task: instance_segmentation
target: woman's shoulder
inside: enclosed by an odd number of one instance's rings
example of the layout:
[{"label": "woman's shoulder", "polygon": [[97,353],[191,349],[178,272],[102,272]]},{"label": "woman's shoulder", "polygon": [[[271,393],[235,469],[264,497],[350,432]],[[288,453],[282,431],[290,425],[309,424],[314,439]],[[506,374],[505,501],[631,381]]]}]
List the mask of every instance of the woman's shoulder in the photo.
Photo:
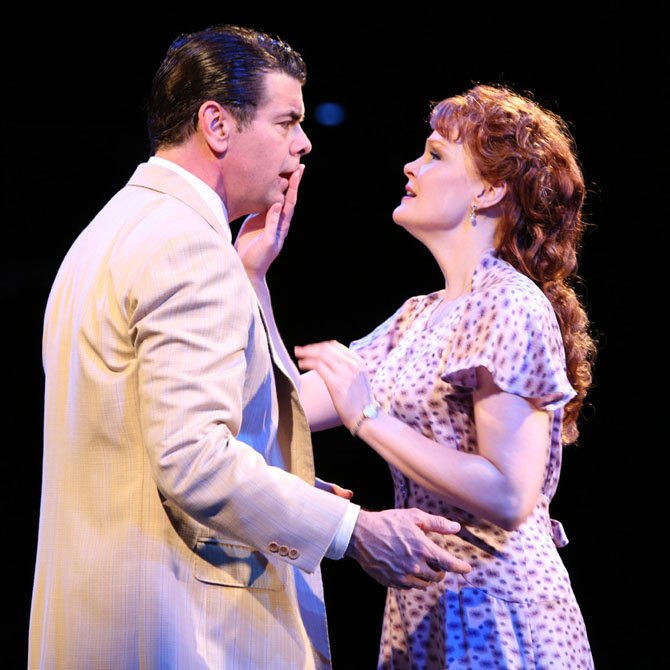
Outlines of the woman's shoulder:
[{"label": "woman's shoulder", "polygon": [[429,307],[441,299],[442,290],[441,289],[428,293],[415,295],[403,300],[393,313],[389,315],[388,319],[396,323],[409,323],[418,317]]},{"label": "woman's shoulder", "polygon": [[416,316],[428,307],[438,301],[442,298],[443,289],[439,289],[432,292],[413,296],[405,300],[398,311]]},{"label": "woman's shoulder", "polygon": [[476,385],[476,367],[486,367],[491,373],[497,386],[504,391],[537,400],[538,406],[554,409],[573,397],[574,393],[567,380],[561,334],[551,303],[538,286],[528,277],[503,260],[492,256],[482,262],[479,275],[452,336],[451,346],[446,350],[442,379],[458,389],[474,389]]},{"label": "woman's shoulder", "polygon": [[531,278],[519,271],[506,261],[494,255],[490,254],[484,258],[473,278],[473,297],[478,300],[494,303],[498,310],[505,311],[510,308],[521,308],[527,311],[554,312],[550,302],[540,288]]},{"label": "woman's shoulder", "polygon": [[366,336],[351,342],[350,346],[358,349],[368,347],[373,343],[379,343],[383,341],[385,348],[391,348],[395,346],[401,337],[431,304],[440,299],[440,291],[435,291],[431,293],[412,296],[404,300],[396,310]]}]

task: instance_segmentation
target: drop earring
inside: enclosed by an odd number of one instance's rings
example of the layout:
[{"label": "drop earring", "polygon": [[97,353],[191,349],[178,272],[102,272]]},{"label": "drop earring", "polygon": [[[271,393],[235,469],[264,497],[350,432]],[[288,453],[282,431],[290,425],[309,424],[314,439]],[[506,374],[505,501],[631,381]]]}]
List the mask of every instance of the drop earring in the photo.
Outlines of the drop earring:
[{"label": "drop earring", "polygon": [[477,222],[476,217],[477,209],[475,204],[472,204],[470,215],[470,221],[472,226],[475,227],[477,226]]}]

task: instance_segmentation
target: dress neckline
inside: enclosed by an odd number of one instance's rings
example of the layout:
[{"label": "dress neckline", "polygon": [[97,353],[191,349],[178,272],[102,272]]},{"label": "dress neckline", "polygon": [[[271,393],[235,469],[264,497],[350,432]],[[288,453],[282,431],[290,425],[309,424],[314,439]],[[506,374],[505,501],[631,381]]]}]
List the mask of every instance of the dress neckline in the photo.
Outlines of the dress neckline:
[{"label": "dress neckline", "polygon": [[423,326],[427,330],[433,330],[449,320],[458,309],[479,287],[481,281],[482,269],[489,268],[489,262],[487,259],[494,257],[494,248],[489,248],[482,255],[474,270],[470,280],[468,289],[452,300],[444,301],[445,288],[434,292],[427,296],[432,299],[433,303],[428,305],[428,313]]},{"label": "dress neckline", "polygon": [[[454,299],[446,302],[442,297],[438,296],[429,312],[425,325],[426,329],[433,330],[449,319],[450,315],[453,314],[456,309],[467,297],[471,295],[471,289]],[[436,292],[439,294],[445,291]]]}]

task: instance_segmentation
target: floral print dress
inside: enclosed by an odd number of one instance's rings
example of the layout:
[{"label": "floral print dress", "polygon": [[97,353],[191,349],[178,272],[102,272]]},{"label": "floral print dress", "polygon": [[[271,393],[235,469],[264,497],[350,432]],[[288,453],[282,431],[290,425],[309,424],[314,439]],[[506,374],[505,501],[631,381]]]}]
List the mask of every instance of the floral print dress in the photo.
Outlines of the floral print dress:
[{"label": "floral print dress", "polygon": [[532,514],[516,529],[510,532],[452,505],[412,481],[391,465],[396,507],[416,507],[461,523],[458,535],[430,535],[438,544],[471,564],[473,570],[464,576],[448,573],[445,579],[422,590],[388,589],[378,668],[387,669],[435,670],[439,669],[574,670],[593,667],[585,626],[566,571],[556,548],[568,543],[559,524],[549,518],[548,506],[559,481],[562,448],[561,435],[563,407],[575,394],[566,377],[564,351],[559,328],[551,305],[536,284],[489,251],[483,256],[472,278],[471,291],[457,300],[445,318],[431,325],[431,316],[440,306],[443,291],[408,299],[397,312],[366,337],[350,344],[365,361],[376,397],[385,410],[446,449],[477,453],[472,393],[476,385],[476,367],[485,366],[500,389],[526,398],[552,413],[550,450],[541,494]]}]

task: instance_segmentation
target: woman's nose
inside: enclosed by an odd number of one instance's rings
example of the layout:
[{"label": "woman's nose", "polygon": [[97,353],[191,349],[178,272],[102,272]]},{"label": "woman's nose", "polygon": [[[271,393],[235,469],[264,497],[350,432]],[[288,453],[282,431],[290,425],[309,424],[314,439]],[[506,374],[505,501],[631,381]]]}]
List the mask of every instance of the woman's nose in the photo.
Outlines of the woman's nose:
[{"label": "woman's nose", "polygon": [[407,176],[416,176],[416,165],[419,159],[406,163],[403,169],[404,174]]}]

